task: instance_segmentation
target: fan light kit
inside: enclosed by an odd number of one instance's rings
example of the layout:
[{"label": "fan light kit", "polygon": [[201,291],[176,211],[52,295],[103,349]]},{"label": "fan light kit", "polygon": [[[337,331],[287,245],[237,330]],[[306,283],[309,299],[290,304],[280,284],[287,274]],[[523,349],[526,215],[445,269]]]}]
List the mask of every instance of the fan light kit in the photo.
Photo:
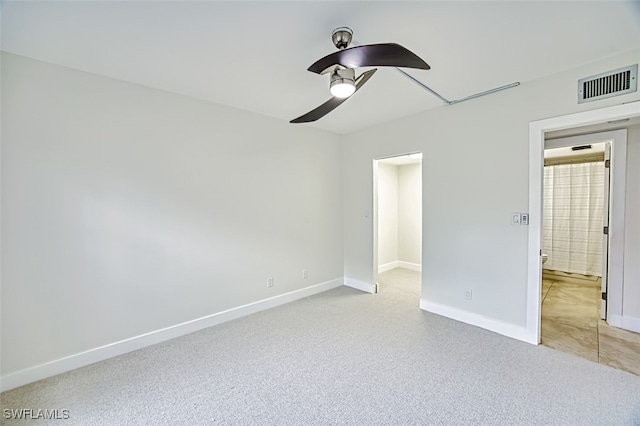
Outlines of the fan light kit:
[{"label": "fan light kit", "polygon": [[340,70],[338,69],[333,71],[330,78],[330,91],[333,96],[340,98],[347,98],[353,94],[356,90],[355,79],[355,70],[351,69]]},{"label": "fan light kit", "polygon": [[336,108],[348,99],[363,86],[376,71],[375,69],[364,72],[356,78],[355,73],[355,68],[362,67],[373,67],[378,66],[411,68],[426,70],[430,69],[429,65],[416,55],[407,49],[395,43],[374,44],[352,47],[348,47],[352,40],[353,34],[352,29],[345,27],[341,27],[333,30],[331,38],[334,45],[339,51],[324,57],[310,66],[307,70],[321,75],[329,74],[329,83],[330,91],[333,97],[326,102],[310,112],[291,121],[291,123],[304,123],[318,120]]}]

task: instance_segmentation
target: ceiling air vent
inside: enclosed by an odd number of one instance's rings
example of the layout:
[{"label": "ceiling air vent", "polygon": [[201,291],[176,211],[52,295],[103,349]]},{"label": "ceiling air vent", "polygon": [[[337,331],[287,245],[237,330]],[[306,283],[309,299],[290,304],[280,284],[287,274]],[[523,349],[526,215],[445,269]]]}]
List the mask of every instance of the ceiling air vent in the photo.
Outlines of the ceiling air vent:
[{"label": "ceiling air vent", "polygon": [[638,64],[626,67],[579,80],[578,85],[578,104],[621,95],[637,91],[637,78]]}]

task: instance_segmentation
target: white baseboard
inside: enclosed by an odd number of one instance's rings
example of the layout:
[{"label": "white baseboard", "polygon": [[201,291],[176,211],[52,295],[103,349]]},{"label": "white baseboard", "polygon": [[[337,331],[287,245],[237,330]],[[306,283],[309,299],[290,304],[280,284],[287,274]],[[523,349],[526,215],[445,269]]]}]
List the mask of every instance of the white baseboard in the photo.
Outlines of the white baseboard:
[{"label": "white baseboard", "polygon": [[46,378],[82,367],[136,350],[229,321],[320,293],[344,285],[344,278],[340,278],[318,284],[210,315],[106,345],[33,367],[5,375],[0,378],[0,393],[12,389]]},{"label": "white baseboard", "polygon": [[398,261],[394,261],[386,264],[380,265],[378,267],[378,273],[382,273],[394,269],[398,267]]},{"label": "white baseboard", "polygon": [[608,324],[614,327],[620,328],[638,333],[640,333],[640,318],[629,317],[627,316],[609,315],[607,319]]},{"label": "white baseboard", "polygon": [[366,283],[361,281],[345,277],[344,281],[344,285],[359,290],[369,293],[374,294],[377,292],[377,284],[372,284]]},{"label": "white baseboard", "polygon": [[421,272],[422,268],[421,269],[421,264],[411,263],[410,262],[398,261],[398,267],[415,271]]},{"label": "white baseboard", "polygon": [[421,299],[420,302],[420,309],[462,322],[495,332],[502,335],[533,344],[538,344],[536,336],[531,333],[523,326],[507,323],[475,313]]},{"label": "white baseboard", "polygon": [[382,273],[397,268],[402,268],[421,272],[421,265],[413,263],[401,261],[393,261],[378,267],[378,273]]}]

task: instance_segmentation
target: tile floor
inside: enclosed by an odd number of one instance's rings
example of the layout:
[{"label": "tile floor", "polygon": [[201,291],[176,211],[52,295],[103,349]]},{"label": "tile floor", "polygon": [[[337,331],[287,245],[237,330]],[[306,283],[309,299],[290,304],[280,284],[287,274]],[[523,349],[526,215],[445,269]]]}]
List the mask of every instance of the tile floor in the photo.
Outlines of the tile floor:
[{"label": "tile floor", "polygon": [[541,339],[543,345],[636,374],[640,376],[640,334],[609,326],[606,322],[599,318],[600,289],[597,285],[562,281],[553,279],[543,278],[542,293],[542,310]]}]

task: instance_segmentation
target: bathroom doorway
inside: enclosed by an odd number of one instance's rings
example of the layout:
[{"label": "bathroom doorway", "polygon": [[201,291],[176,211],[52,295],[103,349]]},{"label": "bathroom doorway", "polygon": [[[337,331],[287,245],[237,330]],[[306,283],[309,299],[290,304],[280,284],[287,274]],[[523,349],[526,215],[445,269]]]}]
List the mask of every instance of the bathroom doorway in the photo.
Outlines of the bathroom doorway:
[{"label": "bathroom doorway", "polygon": [[[597,318],[599,337],[598,343],[600,352],[597,357],[601,363],[613,359],[601,350],[615,347],[617,356],[626,352],[622,349],[640,335],[640,322],[636,307],[638,298],[637,261],[634,257],[635,251],[627,248],[637,246],[638,236],[636,222],[625,218],[638,217],[637,212],[639,206],[637,196],[637,168],[627,168],[627,163],[635,164],[640,153],[640,103],[628,103],[531,122],[529,126],[530,143],[529,170],[529,207],[527,305],[526,330],[531,343],[537,344],[541,343],[542,219],[543,159],[546,140],[610,131],[624,133],[625,138],[612,142],[609,226],[609,246],[606,321]],[[633,359],[637,368],[628,368],[640,374],[640,363],[635,355]],[[611,364],[621,365],[621,357],[616,357]],[[640,351],[640,340],[636,346]],[[630,351],[637,354],[637,349]]]},{"label": "bathroom doorway", "polygon": [[[600,287],[597,293],[599,317],[604,320],[615,322],[621,316],[623,291],[624,221],[626,174],[627,129],[616,130],[566,136],[561,132],[550,132],[545,137],[542,194],[541,250],[547,259],[542,266],[543,274],[552,275],[554,279],[577,284],[594,284]],[[541,302],[546,298],[543,275]]]},{"label": "bathroom doorway", "polygon": [[563,132],[548,132],[544,142],[544,165],[542,189],[542,245],[541,343],[546,346],[596,362],[602,363],[640,375],[640,360],[635,356],[628,356],[640,347],[640,333],[625,330],[620,321],[624,299],[623,274],[626,188],[627,135],[629,128],[565,136]]},{"label": "bathroom doorway", "polygon": [[[606,302],[608,251],[608,235],[604,232],[608,228],[610,152],[613,135],[608,133],[545,139],[544,154],[542,220],[541,343],[545,346],[598,362],[599,356],[599,319],[606,319]],[[594,140],[594,136],[603,140]]]},{"label": "bathroom doorway", "polygon": [[[577,290],[584,286],[585,294],[595,293],[598,287],[601,291],[600,318],[606,320],[609,210],[609,197],[611,145],[615,135],[610,132],[551,139],[545,140],[543,184],[542,251],[542,304],[553,286],[553,295],[560,290],[556,287],[568,286],[572,289]],[[594,138],[603,140],[595,143]]]},{"label": "bathroom doorway", "polygon": [[[531,122],[529,126],[530,143],[529,170],[529,197],[528,262],[526,331],[530,343],[540,344],[541,307],[542,203],[543,157],[546,139],[582,135],[598,132],[618,130],[631,133],[634,147],[630,153],[632,159],[637,157],[636,147],[640,130],[640,103],[629,103]],[[627,138],[623,142],[612,144],[612,161],[610,195],[608,282],[606,316],[609,325],[633,331],[640,332],[640,322],[634,314],[637,286],[637,270],[633,267],[637,262],[625,262],[625,257],[631,259],[634,252],[625,251],[625,245],[636,243],[638,234],[634,232],[626,232],[625,228],[636,229],[636,222],[625,223],[625,217],[637,217],[637,199],[626,200],[626,188],[628,183],[632,189],[637,187],[635,178],[627,179],[627,174],[634,178],[636,169],[627,167]],[[626,283],[622,285],[624,278]]]},{"label": "bathroom doorway", "polygon": [[422,258],[422,153],[412,153],[376,159],[373,161],[374,197],[373,233],[374,237],[374,280],[377,293],[385,290],[385,283],[398,279],[408,281],[419,288],[421,284]]}]

